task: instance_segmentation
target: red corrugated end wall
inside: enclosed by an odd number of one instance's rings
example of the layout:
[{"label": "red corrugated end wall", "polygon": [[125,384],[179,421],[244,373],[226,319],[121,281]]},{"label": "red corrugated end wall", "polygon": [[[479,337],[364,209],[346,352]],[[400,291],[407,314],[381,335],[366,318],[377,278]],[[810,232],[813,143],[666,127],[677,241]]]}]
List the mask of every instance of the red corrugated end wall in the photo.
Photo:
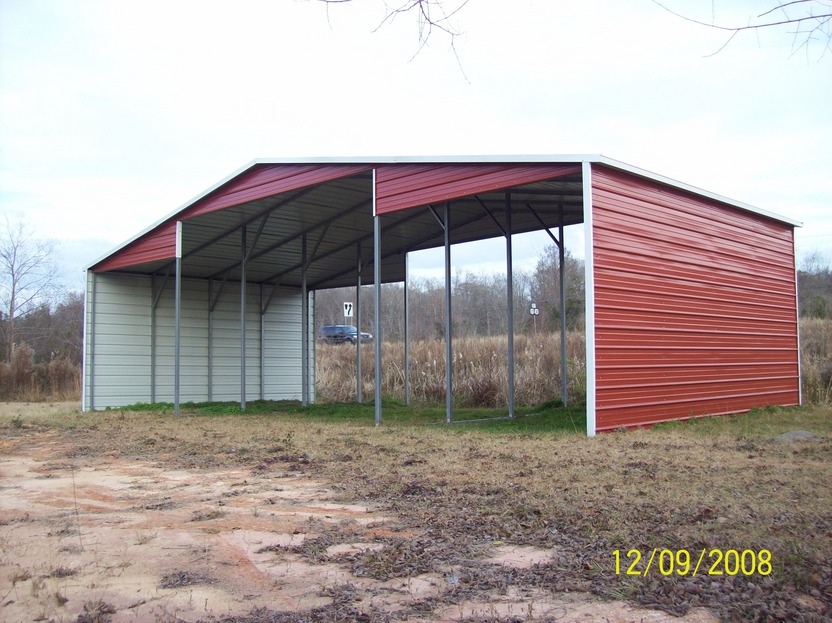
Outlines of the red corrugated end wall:
[{"label": "red corrugated end wall", "polygon": [[365,164],[259,164],[240,174],[125,247],[93,267],[94,272],[103,272],[163,259],[175,258],[175,222],[236,205],[350,176],[370,170],[373,166]]},{"label": "red corrugated end wall", "polygon": [[581,164],[543,163],[515,164],[498,163],[464,164],[416,164],[411,165],[395,164],[378,166],[376,176],[376,213],[381,214],[433,203],[437,203],[482,192],[492,191],[581,172]]},{"label": "red corrugated end wall", "polygon": [[765,405],[794,405],[799,403],[799,376],[793,228],[788,225],[632,175],[595,165],[592,171],[596,354],[596,429],[600,431],[692,417],[740,412]]}]

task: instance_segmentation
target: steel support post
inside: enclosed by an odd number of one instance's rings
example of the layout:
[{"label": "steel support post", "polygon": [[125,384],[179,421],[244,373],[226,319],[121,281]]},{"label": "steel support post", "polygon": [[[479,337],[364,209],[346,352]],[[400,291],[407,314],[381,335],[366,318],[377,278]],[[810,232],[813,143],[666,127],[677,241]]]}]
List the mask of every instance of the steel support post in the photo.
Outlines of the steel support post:
[{"label": "steel support post", "polygon": [[266,310],[264,307],[264,296],[263,285],[261,282],[259,289],[260,328],[259,343],[260,364],[259,387],[259,396],[260,400],[265,400],[265,318]]},{"label": "steel support post", "polygon": [[[374,341],[375,353],[374,376],[374,398],[375,422],[376,426],[380,425],[382,420],[382,390],[381,386],[382,354],[381,344],[382,340],[381,331],[381,290],[380,286],[381,278],[381,232],[380,217],[375,213],[374,219]],[[374,204],[374,213],[375,211],[375,170],[374,172],[373,188]]]},{"label": "steel support post", "polygon": [[361,280],[362,265],[361,246],[360,241],[357,245],[357,270],[356,293],[355,318],[357,331],[356,354],[356,399],[357,403],[362,403],[362,385],[361,354],[362,350],[361,341]]},{"label": "steel support post", "polygon": [[446,360],[446,423],[450,424],[452,420],[453,398],[453,361],[452,338],[452,327],[451,316],[452,312],[451,293],[451,260],[450,237],[450,202],[446,202],[444,210],[444,261],[445,283],[445,322]]},{"label": "steel support post", "polygon": [[208,311],[207,351],[207,396],[210,403],[213,399],[213,330],[214,312],[213,289],[213,281],[209,279],[208,284],[208,300],[209,304]]},{"label": "steel support post", "polygon": [[156,402],[156,341],[157,325],[156,321],[157,315],[156,311],[158,298],[154,291],[154,276],[152,273],[150,278],[151,292],[151,296],[150,335],[150,401],[152,404]]},{"label": "steel support post", "polygon": [[404,323],[404,397],[406,405],[410,405],[410,365],[409,349],[410,335],[409,312],[409,253],[405,250],[404,264],[405,273],[403,299]]},{"label": "steel support post", "polygon": [[594,227],[592,195],[592,164],[585,161],[582,164],[582,186],[585,250],[584,264],[585,278],[585,319],[586,353],[586,414],[587,436],[592,437],[596,434],[596,394],[595,304],[595,282],[593,237]]},{"label": "steel support post", "polygon": [[507,192],[505,198],[506,218],[506,262],[507,268],[506,285],[507,307],[507,352],[508,414],[510,418],[514,417],[515,400],[514,355],[514,328],[513,305],[513,273],[511,203],[511,196]]},{"label": "steel support post", "polygon": [[177,220],[176,227],[176,248],[175,273],[174,314],[174,415],[179,417],[180,411],[180,362],[181,340],[181,292],[182,272],[181,268],[182,264],[182,222]]},{"label": "steel support post", "polygon": [[302,237],[302,260],[301,291],[302,300],[301,303],[301,319],[302,323],[301,334],[301,351],[302,367],[301,374],[302,390],[301,394],[302,398],[302,405],[307,407],[309,400],[309,393],[308,389],[309,375],[309,352],[308,345],[309,337],[308,333],[309,315],[308,293],[307,286],[307,235],[304,233]]},{"label": "steel support post", "polygon": [[240,410],[245,412],[246,406],[246,292],[247,286],[246,282],[247,230],[247,226],[243,225],[241,229],[241,262],[240,269],[241,273],[240,282]]},{"label": "steel support post", "polygon": [[561,393],[563,406],[566,407],[568,399],[567,390],[567,371],[566,348],[566,306],[565,283],[565,251],[564,228],[561,222],[559,226],[559,286],[560,308],[560,336],[561,358]]},{"label": "steel support post", "polygon": [[95,348],[96,320],[96,273],[91,272],[90,301],[89,341],[88,343],[89,351],[89,410],[94,412],[95,364]]}]

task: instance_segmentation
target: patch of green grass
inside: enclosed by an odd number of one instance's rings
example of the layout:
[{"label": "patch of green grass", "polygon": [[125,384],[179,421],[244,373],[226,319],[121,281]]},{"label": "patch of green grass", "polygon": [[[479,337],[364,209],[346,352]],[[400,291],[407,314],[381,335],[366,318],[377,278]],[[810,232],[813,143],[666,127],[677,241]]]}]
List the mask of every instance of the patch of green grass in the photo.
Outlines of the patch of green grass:
[{"label": "patch of green grass", "polygon": [[699,435],[731,435],[754,436],[767,438],[776,436],[785,432],[798,429],[807,430],[821,436],[832,435],[832,420],[828,417],[829,409],[816,405],[807,405],[800,407],[775,407],[771,406],[753,409],[746,413],[724,416],[695,418],[684,422],[672,422],[656,425],[654,429],[663,430],[683,427],[691,433]]},{"label": "patch of green grass", "polygon": [[[297,401],[258,401],[247,402],[245,411],[241,411],[238,402],[189,402],[180,404],[180,413],[189,416],[217,416],[236,415],[245,416],[264,415],[323,422],[347,422],[370,425],[375,424],[375,407],[373,401],[361,403],[343,403],[329,402],[303,406]],[[514,419],[507,419],[507,410],[490,408],[455,408],[452,417],[454,424],[476,426],[491,432],[543,433],[553,431],[585,433],[585,407],[574,406],[564,409],[559,402],[551,401],[535,407],[516,407]],[[446,411],[444,406],[407,405],[399,400],[383,400],[382,405],[382,421],[384,425],[408,425],[419,426],[445,423]],[[173,411],[173,403],[138,403],[122,407],[122,411],[150,412],[168,415]]]}]

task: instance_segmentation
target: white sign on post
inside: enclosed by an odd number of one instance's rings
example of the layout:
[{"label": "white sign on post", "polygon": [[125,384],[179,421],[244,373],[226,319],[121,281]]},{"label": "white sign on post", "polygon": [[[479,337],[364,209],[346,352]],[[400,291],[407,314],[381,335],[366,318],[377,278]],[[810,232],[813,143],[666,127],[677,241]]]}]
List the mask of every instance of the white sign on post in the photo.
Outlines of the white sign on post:
[{"label": "white sign on post", "polygon": [[343,304],[344,314],[345,318],[351,318],[353,315],[353,303],[351,302],[344,302]]},{"label": "white sign on post", "polygon": [[540,314],[540,310],[537,307],[535,303],[531,303],[530,313],[532,316],[536,316]]}]

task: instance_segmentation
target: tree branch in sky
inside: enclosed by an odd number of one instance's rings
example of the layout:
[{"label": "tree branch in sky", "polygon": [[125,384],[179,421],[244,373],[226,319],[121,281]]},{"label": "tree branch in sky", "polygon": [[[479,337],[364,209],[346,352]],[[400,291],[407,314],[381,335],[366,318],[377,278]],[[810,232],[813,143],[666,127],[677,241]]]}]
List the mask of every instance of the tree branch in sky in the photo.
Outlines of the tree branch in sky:
[{"label": "tree branch in sky", "polygon": [[729,25],[699,20],[674,10],[658,0],[653,0],[654,3],[677,17],[699,25],[731,33],[723,45],[711,55],[719,54],[740,32],[766,29],[794,25],[794,52],[805,48],[807,52],[811,42],[819,40],[823,45],[820,57],[832,50],[832,2],[828,0],[794,0],[778,3],[767,10],[755,16],[750,16],[746,25]]}]

